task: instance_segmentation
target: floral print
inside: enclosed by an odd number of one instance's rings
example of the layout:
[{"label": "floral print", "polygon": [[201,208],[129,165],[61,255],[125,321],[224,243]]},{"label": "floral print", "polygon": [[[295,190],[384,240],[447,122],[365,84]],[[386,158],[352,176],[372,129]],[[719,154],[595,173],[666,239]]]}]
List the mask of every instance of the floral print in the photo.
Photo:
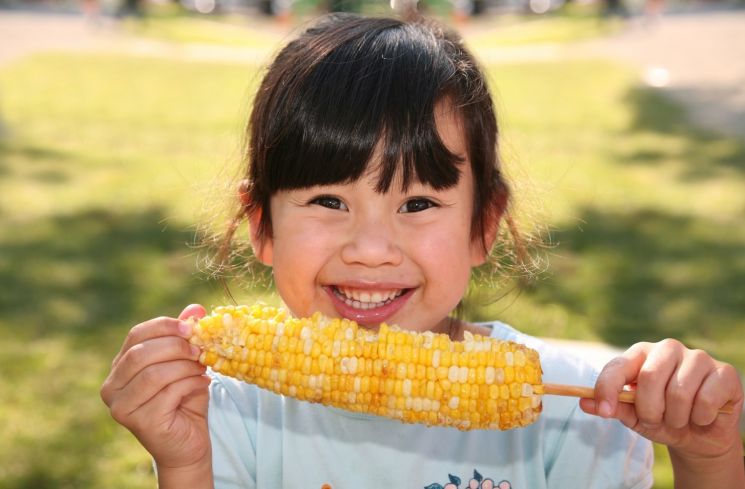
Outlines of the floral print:
[{"label": "floral print", "polygon": [[[511,483],[506,480],[501,480],[500,482],[496,482],[491,478],[485,478],[476,470],[474,470],[473,476],[463,488],[464,489],[513,489]],[[461,489],[461,478],[451,474],[448,474],[449,482],[445,484],[433,483],[423,488],[425,489]]]}]

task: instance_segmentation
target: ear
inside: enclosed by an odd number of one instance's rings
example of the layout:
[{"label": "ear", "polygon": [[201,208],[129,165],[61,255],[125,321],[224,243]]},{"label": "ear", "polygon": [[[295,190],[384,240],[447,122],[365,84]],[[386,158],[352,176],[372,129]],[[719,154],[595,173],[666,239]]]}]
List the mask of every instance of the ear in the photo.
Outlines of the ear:
[{"label": "ear", "polygon": [[255,208],[251,204],[251,199],[248,188],[249,184],[248,180],[244,179],[239,184],[238,196],[241,203],[246,212],[249,226],[250,240],[254,255],[261,263],[267,266],[272,266],[273,256],[273,240],[265,235],[259,235],[260,224],[263,213],[263,207]]},{"label": "ear", "polygon": [[499,222],[499,217],[491,218],[485,224],[482,235],[475,236],[472,240],[471,245],[471,266],[476,267],[485,263],[490,252],[495,242],[498,230]]},{"label": "ear", "polygon": [[483,225],[482,234],[475,236],[471,244],[471,266],[476,267],[485,263],[495,243],[499,228],[499,224],[505,212],[506,202],[506,198],[501,198],[497,206],[495,206],[494,211],[487,213]]},{"label": "ear", "polygon": [[261,263],[267,266],[273,266],[273,240],[264,233],[264,235],[259,235],[258,230],[260,229],[260,225],[263,209],[258,209],[248,213],[249,230],[250,234],[250,240],[254,255]]}]

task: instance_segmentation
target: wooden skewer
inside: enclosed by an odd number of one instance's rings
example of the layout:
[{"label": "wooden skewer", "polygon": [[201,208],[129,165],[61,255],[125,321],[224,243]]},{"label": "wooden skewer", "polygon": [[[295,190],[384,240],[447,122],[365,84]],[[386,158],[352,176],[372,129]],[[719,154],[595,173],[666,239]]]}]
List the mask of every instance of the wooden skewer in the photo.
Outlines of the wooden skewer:
[{"label": "wooden skewer", "polygon": [[[553,395],[575,397],[590,399],[595,399],[594,388],[588,387],[548,383],[544,385],[544,394]],[[635,402],[636,392],[629,390],[624,390],[619,393],[619,401],[632,404]],[[718,412],[722,414],[734,414],[734,404],[730,401],[720,408]]]}]

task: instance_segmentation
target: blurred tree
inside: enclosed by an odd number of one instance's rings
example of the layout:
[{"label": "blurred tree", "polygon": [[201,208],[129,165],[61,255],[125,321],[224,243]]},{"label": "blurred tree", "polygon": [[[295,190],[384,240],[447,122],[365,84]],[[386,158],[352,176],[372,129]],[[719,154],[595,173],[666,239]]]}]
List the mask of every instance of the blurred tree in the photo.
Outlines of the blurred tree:
[{"label": "blurred tree", "polygon": [[604,7],[601,13],[605,16],[629,17],[629,12],[622,0],[604,0]]},{"label": "blurred tree", "polygon": [[258,0],[257,3],[260,12],[265,15],[273,15],[272,2],[272,0]]},{"label": "blurred tree", "polygon": [[144,11],[142,7],[143,0],[123,0],[116,12],[116,17],[129,17],[127,16],[141,17],[144,15]]}]

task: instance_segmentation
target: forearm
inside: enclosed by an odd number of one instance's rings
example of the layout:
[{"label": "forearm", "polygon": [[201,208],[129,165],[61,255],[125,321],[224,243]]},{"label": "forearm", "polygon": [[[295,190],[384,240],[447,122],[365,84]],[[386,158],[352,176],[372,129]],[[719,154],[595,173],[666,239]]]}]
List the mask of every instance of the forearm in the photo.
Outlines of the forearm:
[{"label": "forearm", "polygon": [[157,466],[158,485],[159,489],[182,489],[187,487],[191,489],[214,489],[214,483],[212,471],[211,457],[204,462],[187,467],[171,468]]},{"label": "forearm", "polygon": [[743,458],[743,448],[741,443],[737,443],[732,449],[722,456],[715,459],[709,458],[690,459],[679,456],[674,450],[670,450],[671,459],[675,481],[675,489],[699,489],[703,487],[708,487],[720,489],[740,489],[745,488],[745,464]]}]

